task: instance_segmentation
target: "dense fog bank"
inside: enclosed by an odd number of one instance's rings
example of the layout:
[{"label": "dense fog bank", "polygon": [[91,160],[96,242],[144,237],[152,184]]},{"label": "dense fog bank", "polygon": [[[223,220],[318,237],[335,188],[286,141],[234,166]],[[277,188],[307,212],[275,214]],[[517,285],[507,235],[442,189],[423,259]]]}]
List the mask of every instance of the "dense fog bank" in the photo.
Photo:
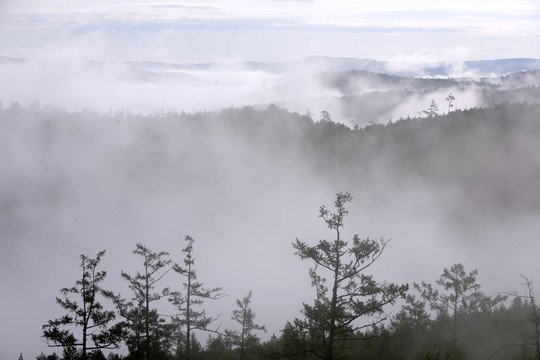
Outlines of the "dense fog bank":
[{"label": "dense fog bank", "polygon": [[[452,112],[448,115],[406,119],[385,125],[378,124],[354,129],[332,121],[319,121],[318,115],[293,113],[273,105],[258,110],[248,107],[193,113],[158,112],[151,114],[69,112],[59,108],[35,105],[23,107],[13,104],[0,110],[0,162],[2,169],[0,200],[1,280],[16,296],[8,296],[2,316],[14,326],[3,330],[19,334],[21,350],[29,338],[40,339],[41,325],[59,311],[53,302],[58,290],[75,281],[80,253],[94,254],[104,248],[109,252],[103,262],[110,275],[109,286],[121,290],[127,286],[117,281],[120,270],[133,271],[138,261],[130,255],[137,241],[178,255],[186,233],[195,237],[200,278],[211,286],[222,286],[229,297],[213,305],[212,312],[229,314],[235,300],[252,288],[259,321],[276,333],[297,314],[302,302],[312,297],[306,266],[294,257],[291,243],[296,237],[309,242],[331,235],[317,217],[319,205],[331,203],[335,191],[350,191],[354,197],[344,235],[393,239],[375,270],[382,280],[406,282],[434,279],[444,266],[459,262],[480,270],[479,279],[488,292],[508,291],[520,287],[516,273],[528,274],[535,281],[538,224],[540,156],[536,148],[540,140],[540,105],[514,104]],[[19,313],[27,314],[22,322]]]},{"label": "dense fog bank", "polygon": [[[413,64],[385,63],[371,67],[372,61],[354,59],[310,58],[284,63],[222,62],[195,64],[178,64],[142,61],[120,62],[105,62],[56,58],[46,59],[19,59],[0,56],[0,77],[11,86],[0,88],[0,99],[8,104],[15,100],[25,106],[37,101],[63,107],[72,112],[77,112],[87,108],[104,113],[114,109],[128,109],[133,112],[150,114],[156,109],[165,109],[177,112],[218,111],[227,107],[252,106],[262,108],[271,103],[295,112],[303,113],[309,108],[315,115],[326,109],[341,123],[363,126],[377,122],[382,124],[409,116],[416,117],[434,101],[439,105],[439,114],[458,109],[491,106],[508,102],[522,102],[537,103],[540,95],[540,72],[537,68],[538,61],[523,61],[516,59],[473,64],[469,67],[464,64],[417,63],[412,71],[393,71],[401,67],[405,69]],[[451,110],[446,99],[449,94],[453,94],[455,101]]]}]

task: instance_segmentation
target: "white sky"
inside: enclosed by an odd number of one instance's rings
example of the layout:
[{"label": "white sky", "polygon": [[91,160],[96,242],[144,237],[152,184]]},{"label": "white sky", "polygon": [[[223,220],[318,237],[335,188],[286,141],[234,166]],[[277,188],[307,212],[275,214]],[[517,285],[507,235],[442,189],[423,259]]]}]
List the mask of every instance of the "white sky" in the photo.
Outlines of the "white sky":
[{"label": "white sky", "polygon": [[365,1],[324,0],[302,1],[273,0],[183,1],[141,1],[107,0],[87,1],[27,0],[7,2],[0,0],[0,55],[19,57],[71,57],[104,60],[150,60],[180,62],[203,62],[226,58],[249,60],[294,60],[304,56],[319,55],[383,59],[438,60],[488,59],[518,57],[540,57],[540,47],[531,45],[540,42],[540,2],[536,0],[454,1],[450,2],[389,0]]}]

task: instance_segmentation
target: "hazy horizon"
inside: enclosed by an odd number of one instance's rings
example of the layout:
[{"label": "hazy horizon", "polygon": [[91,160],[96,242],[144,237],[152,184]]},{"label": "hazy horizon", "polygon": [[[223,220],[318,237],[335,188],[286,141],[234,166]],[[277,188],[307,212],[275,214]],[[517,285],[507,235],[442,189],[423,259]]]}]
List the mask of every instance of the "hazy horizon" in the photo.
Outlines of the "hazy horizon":
[{"label": "hazy horizon", "polygon": [[449,61],[469,59],[479,60],[499,58],[540,58],[540,50],[533,45],[540,37],[540,4],[532,0],[515,1],[511,3],[501,0],[494,1],[439,3],[424,0],[402,1],[393,0],[352,3],[345,1],[311,0],[265,0],[255,3],[244,0],[203,2],[194,0],[178,1],[98,1],[91,4],[79,0],[68,3],[60,1],[23,0],[0,3],[0,54],[15,57],[41,57],[90,58],[101,61],[137,60],[162,61],[175,63],[216,61],[221,58],[262,61],[294,60],[312,55],[406,61]]},{"label": "hazy horizon", "polygon": [[[425,0],[372,0],[359,2],[320,0],[216,0],[204,1],[114,0],[82,1],[0,0],[0,57],[33,59],[27,62],[0,61],[0,115],[7,117],[0,124],[0,280],[5,292],[0,301],[3,325],[0,331],[0,359],[33,358],[41,351],[52,352],[41,339],[43,323],[62,314],[55,300],[61,287],[71,286],[78,279],[80,254],[91,256],[106,248],[102,269],[109,271],[106,285],[128,294],[119,270],[136,272],[139,261],[131,252],[138,241],[157,251],[168,251],[179,263],[185,234],[194,237],[199,278],[209,287],[222,286],[228,297],[209,307],[228,327],[235,300],[254,290],[253,306],[258,322],[268,327],[267,339],[300,313],[301,304],[314,298],[308,275],[309,264],[296,259],[291,244],[296,237],[311,243],[331,235],[317,217],[320,204],[331,205],[336,191],[350,191],[355,198],[346,225],[346,235],[393,239],[375,270],[378,281],[435,281],[444,268],[461,261],[468,271],[479,268],[479,281],[488,293],[521,289],[520,272],[539,282],[536,265],[538,214],[521,190],[531,188],[530,180],[539,166],[534,134],[518,133],[490,154],[477,143],[478,162],[465,170],[492,169],[484,176],[463,179],[472,189],[443,177],[464,160],[450,158],[423,166],[443,175],[435,183],[409,173],[393,160],[330,175],[310,161],[326,155],[315,146],[304,155],[302,133],[285,146],[265,146],[226,127],[229,112],[267,110],[269,104],[319,120],[320,111],[327,110],[334,121],[349,127],[391,123],[398,119],[424,117],[431,100],[437,101],[441,115],[457,110],[538,99],[539,71],[521,72],[505,78],[495,72],[478,81],[478,73],[464,66],[465,61],[540,58],[540,2],[534,0],[433,2]],[[341,72],[324,61],[311,64],[297,60],[315,57],[385,60],[388,73],[418,73],[416,80]],[[202,129],[176,121],[182,111],[192,114],[212,112],[215,126]],[[149,69],[129,61],[150,61],[171,64],[217,63],[216,68]],[[515,193],[520,211],[515,213],[488,197],[495,188],[510,200]],[[429,78],[428,64],[443,64],[460,79]],[[292,66],[281,72],[247,67],[249,60],[266,63],[291,62]],[[516,168],[515,182],[524,181],[522,188],[497,175]],[[396,145],[374,137],[374,154]],[[454,93],[457,104],[451,109],[445,98]]]}]

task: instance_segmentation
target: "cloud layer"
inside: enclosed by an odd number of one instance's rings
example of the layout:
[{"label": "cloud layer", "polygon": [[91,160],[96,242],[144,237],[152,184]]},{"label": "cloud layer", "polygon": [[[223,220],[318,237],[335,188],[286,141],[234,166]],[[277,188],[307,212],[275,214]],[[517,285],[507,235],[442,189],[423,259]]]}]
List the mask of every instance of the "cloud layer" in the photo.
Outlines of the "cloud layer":
[{"label": "cloud layer", "polygon": [[472,3],[463,1],[448,3],[424,1],[365,1],[356,3],[348,1],[279,1],[265,0],[256,2],[243,0],[206,2],[194,1],[173,2],[155,1],[134,2],[116,1],[89,3],[81,1],[66,2],[43,2],[27,0],[3,5],[0,54],[14,56],[27,56],[42,53],[46,55],[70,52],[79,57],[117,59],[180,60],[209,61],[223,55],[230,55],[259,60],[292,59],[309,55],[322,55],[389,58],[401,53],[409,54],[424,50],[430,53],[456,48],[469,48],[468,58],[540,57],[540,53],[529,45],[540,36],[540,5],[534,1],[484,1]]}]

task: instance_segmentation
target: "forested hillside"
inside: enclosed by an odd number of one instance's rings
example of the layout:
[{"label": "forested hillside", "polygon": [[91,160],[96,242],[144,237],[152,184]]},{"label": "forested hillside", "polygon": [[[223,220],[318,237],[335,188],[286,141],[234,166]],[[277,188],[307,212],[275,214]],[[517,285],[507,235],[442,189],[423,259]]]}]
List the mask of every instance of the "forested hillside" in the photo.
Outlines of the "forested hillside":
[{"label": "forested hillside", "polygon": [[[36,99],[43,103],[64,107],[74,113],[86,108],[104,113],[111,109],[124,108],[134,112],[149,113],[156,109],[171,109],[175,112],[201,110],[217,111],[230,106],[263,108],[272,103],[290,111],[302,113],[309,109],[317,115],[324,110],[328,111],[340,122],[363,127],[376,122],[384,124],[402,118],[420,116],[433,99],[439,107],[438,114],[478,107],[490,107],[505,103],[537,102],[540,92],[540,79],[537,60],[524,59],[478,62],[419,63],[383,62],[368,60],[315,57],[285,63],[225,62],[179,64],[143,61],[105,62],[90,60],[63,63],[52,59],[33,59],[0,57],[0,73],[11,86],[0,89],[0,99],[8,104],[15,100],[27,106]],[[52,89],[41,84],[50,78],[58,85]],[[450,93],[455,98],[451,107],[446,99]]]},{"label": "forested hillside", "polygon": [[[353,129],[332,121],[330,113],[320,121],[318,115],[292,113],[272,105],[259,111],[249,107],[227,109],[217,112],[183,113],[179,114],[166,112],[143,116],[120,112],[101,115],[94,113],[68,113],[56,108],[20,107],[13,105],[2,110],[1,121],[5,163],[9,165],[11,147],[27,145],[47,163],[58,160],[56,156],[67,146],[76,153],[86,151],[96,140],[105,146],[115,146],[111,153],[112,161],[122,161],[119,171],[134,171],[139,181],[167,181],[171,173],[188,177],[196,171],[207,181],[211,181],[213,173],[226,164],[215,163],[215,156],[250,167],[263,167],[268,162],[295,173],[304,169],[327,182],[348,189],[363,188],[374,194],[393,187],[404,191],[412,184],[419,183],[439,191],[451,190],[456,192],[455,204],[449,203],[449,210],[465,199],[475,208],[464,211],[488,211],[507,216],[518,215],[523,211],[538,210],[539,198],[536,182],[540,173],[540,157],[535,149],[540,139],[539,105],[510,104],[493,107],[452,112],[448,115],[404,119],[386,124],[377,124]],[[28,191],[9,191],[10,199],[2,199],[3,204],[17,204],[20,196],[28,196]],[[10,181],[10,177],[4,177],[4,186],[24,186],[24,181]],[[119,132],[129,137],[125,143],[113,143]],[[20,144],[17,140],[24,140],[28,144]],[[33,185],[45,186],[46,182]]]},{"label": "forested hillside", "polygon": [[[74,112],[36,104],[24,108],[16,104],[0,109],[0,161],[2,168],[0,207],[3,249],[1,259],[7,273],[32,260],[41,266],[42,274],[22,272],[23,281],[11,285],[20,292],[43,277],[54,280],[34,296],[33,317],[47,324],[45,335],[51,345],[62,336],[54,330],[62,321],[49,323],[59,309],[44,311],[37,304],[53,305],[58,289],[90,281],[81,277],[75,253],[84,248],[83,269],[101,266],[109,273],[103,300],[112,323],[123,321],[112,334],[110,347],[122,344],[125,358],[172,358],[189,354],[193,359],[283,358],[295,355],[303,359],[355,357],[382,359],[452,358],[485,359],[527,358],[537,348],[534,327],[538,322],[532,289],[534,258],[526,249],[535,236],[507,238],[508,233],[525,231],[520,220],[532,218],[539,212],[540,144],[540,105],[522,103],[452,111],[448,114],[406,118],[389,123],[350,128],[340,123],[329,112],[297,114],[273,105],[260,109],[248,107],[193,113],[157,112],[149,114]],[[301,259],[318,261],[312,238],[329,237],[326,227],[314,226],[320,199],[342,190],[354,195],[353,203],[343,192],[341,205],[353,214],[344,221],[348,245],[365,246],[358,254],[377,260],[371,271],[378,285],[360,276],[383,302],[349,324],[346,318],[333,318],[341,332],[325,333],[325,314],[316,315],[318,306],[334,304],[321,279],[297,263]],[[138,255],[159,259],[165,272],[175,262],[177,276],[190,278],[191,250],[199,248],[187,237],[179,259],[178,239],[190,234],[201,241],[196,263],[202,283],[217,287],[194,293],[223,304],[222,291],[238,301],[235,321],[250,305],[252,293],[261,303],[255,324],[265,325],[276,336],[243,338],[236,325],[210,327],[206,320],[221,312],[229,320],[230,306],[202,305],[207,312],[193,328],[198,339],[186,343],[186,318],[160,318],[169,298],[183,312],[188,286],[168,279],[152,298],[156,305],[144,308],[140,293],[128,304],[128,285],[145,282],[133,274],[141,270]],[[152,321],[154,345],[136,339],[151,339],[130,316],[138,309]],[[433,247],[444,243],[479,262],[461,265],[461,258],[448,259],[443,251],[433,252]],[[497,291],[521,296],[486,295],[480,289],[481,273],[491,273],[490,294],[494,283],[505,286]],[[355,232],[363,239],[391,236],[393,242],[356,243],[348,238]],[[330,229],[341,229],[342,223],[327,219],[335,209],[329,205],[330,213],[320,210]],[[19,247],[34,247],[36,255],[30,259],[17,257]],[[524,287],[522,278],[504,272],[511,268],[523,272],[529,287]],[[209,341],[198,329],[215,330]],[[463,291],[463,303],[457,304],[454,291]],[[326,336],[335,337],[331,356]],[[290,245],[296,235],[309,242]],[[524,257],[512,261],[511,251],[519,251]],[[501,266],[471,271],[487,263]],[[499,248],[507,249],[508,259],[501,259]],[[99,264],[110,255],[114,262]],[[504,240],[490,237],[497,231]],[[34,329],[33,336],[41,336],[41,329]],[[135,256],[128,257],[137,242]],[[362,314],[348,309],[344,314]],[[79,292],[67,289],[62,295]]]}]

